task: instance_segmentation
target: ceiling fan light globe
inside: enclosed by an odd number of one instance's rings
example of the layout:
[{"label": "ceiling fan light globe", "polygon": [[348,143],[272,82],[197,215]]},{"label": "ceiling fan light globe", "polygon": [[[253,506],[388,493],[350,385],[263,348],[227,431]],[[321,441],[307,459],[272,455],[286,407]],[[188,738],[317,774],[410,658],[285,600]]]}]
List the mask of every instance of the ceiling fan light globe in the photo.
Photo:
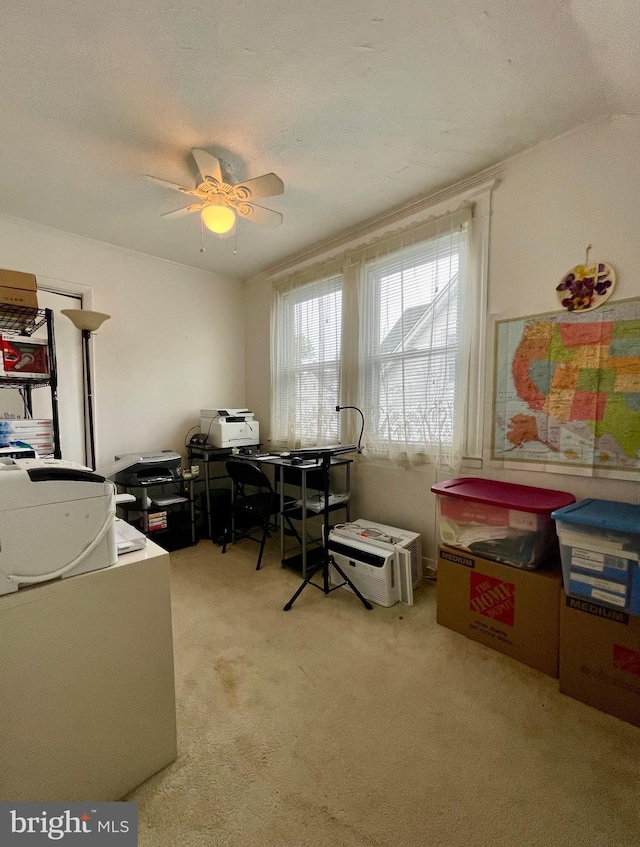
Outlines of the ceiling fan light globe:
[{"label": "ceiling fan light globe", "polygon": [[223,234],[229,232],[233,227],[235,223],[235,213],[229,207],[217,205],[209,205],[201,213],[202,220],[204,224],[208,229],[217,234]]}]

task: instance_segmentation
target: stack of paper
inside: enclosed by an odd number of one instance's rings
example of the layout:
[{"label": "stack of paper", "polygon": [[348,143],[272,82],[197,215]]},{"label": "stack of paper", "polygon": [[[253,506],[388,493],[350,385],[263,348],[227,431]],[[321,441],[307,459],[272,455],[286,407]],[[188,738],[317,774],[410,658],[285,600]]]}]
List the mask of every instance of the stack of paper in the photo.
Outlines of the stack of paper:
[{"label": "stack of paper", "polygon": [[[307,509],[319,513],[323,512],[325,507],[325,499],[324,494],[319,494],[308,496],[305,504]],[[349,500],[349,493],[343,493],[339,494],[329,494],[329,506],[330,508],[338,504],[345,503]],[[300,506],[304,505],[302,500],[297,500],[296,505]]]}]

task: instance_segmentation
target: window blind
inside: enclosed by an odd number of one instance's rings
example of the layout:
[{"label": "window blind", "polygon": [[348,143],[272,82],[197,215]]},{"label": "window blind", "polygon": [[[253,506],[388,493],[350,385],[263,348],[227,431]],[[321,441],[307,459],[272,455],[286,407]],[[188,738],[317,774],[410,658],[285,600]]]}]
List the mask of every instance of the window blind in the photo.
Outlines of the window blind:
[{"label": "window blind", "polygon": [[412,244],[365,262],[363,272],[361,391],[367,423],[367,452],[392,458],[396,454],[424,453],[441,457],[454,450],[458,436],[460,317],[461,278],[464,278],[464,253],[466,241],[466,224],[462,224],[445,233],[417,244]]}]

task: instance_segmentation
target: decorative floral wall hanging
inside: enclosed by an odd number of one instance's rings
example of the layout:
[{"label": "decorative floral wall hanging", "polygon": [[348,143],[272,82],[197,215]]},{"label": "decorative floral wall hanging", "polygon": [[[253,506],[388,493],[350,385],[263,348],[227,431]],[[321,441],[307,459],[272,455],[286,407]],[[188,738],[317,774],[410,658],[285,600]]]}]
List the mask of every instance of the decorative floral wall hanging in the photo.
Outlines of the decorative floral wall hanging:
[{"label": "decorative floral wall hanging", "polygon": [[568,272],[556,288],[558,298],[562,306],[569,311],[587,311],[595,309],[607,300],[612,293],[615,285],[615,271],[607,262],[591,262],[587,261],[583,264],[577,265]]}]

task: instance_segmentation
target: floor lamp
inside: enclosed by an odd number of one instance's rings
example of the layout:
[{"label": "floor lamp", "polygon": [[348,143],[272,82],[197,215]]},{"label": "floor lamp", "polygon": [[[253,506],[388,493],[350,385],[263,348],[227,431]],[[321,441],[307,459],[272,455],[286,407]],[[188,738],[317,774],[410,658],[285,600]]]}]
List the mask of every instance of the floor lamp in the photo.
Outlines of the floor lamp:
[{"label": "floor lamp", "polygon": [[65,309],[60,312],[68,317],[77,329],[81,330],[82,334],[84,361],[84,382],[85,402],[88,413],[89,431],[89,467],[94,470],[96,466],[95,457],[95,443],[93,409],[92,386],[89,349],[89,342],[92,332],[97,331],[104,321],[110,318],[108,314],[81,309]]}]

